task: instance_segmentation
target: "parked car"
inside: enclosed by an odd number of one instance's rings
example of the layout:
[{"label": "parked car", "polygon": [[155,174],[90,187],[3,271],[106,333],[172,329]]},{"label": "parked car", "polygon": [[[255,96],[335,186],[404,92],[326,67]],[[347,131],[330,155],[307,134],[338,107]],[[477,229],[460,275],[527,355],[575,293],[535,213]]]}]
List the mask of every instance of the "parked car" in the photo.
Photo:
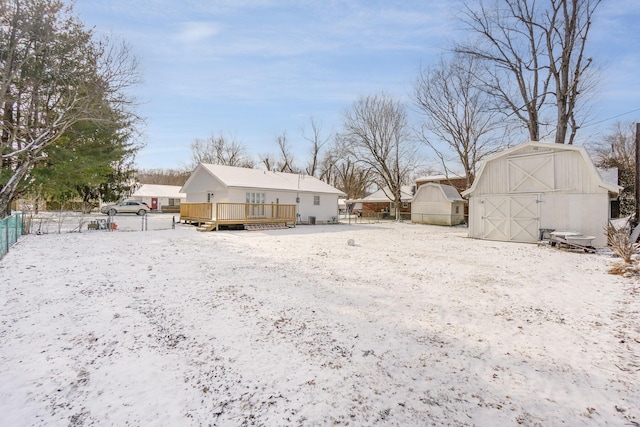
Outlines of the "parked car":
[{"label": "parked car", "polygon": [[144,215],[151,210],[145,203],[131,200],[127,200],[115,204],[107,205],[103,206],[100,210],[101,213],[107,214],[112,216],[121,213],[134,213],[138,215]]}]

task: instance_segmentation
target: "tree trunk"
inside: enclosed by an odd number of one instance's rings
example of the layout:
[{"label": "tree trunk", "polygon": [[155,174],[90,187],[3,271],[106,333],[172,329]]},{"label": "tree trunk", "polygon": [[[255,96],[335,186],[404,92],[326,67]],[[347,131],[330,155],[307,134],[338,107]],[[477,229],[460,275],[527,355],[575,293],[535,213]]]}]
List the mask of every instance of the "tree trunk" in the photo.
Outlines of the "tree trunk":
[{"label": "tree trunk", "polygon": [[4,216],[10,214],[10,208],[13,196],[18,187],[19,184],[26,175],[30,168],[31,164],[31,160],[26,160],[21,163],[5,185],[3,185],[0,191],[0,215]]}]

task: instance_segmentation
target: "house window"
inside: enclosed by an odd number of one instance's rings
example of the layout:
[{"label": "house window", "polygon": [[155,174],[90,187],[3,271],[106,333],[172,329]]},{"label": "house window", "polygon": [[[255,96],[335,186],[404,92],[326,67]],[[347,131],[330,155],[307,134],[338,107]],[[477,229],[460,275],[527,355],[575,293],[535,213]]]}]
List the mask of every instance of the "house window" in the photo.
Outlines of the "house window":
[{"label": "house window", "polygon": [[266,193],[251,192],[247,192],[246,195],[246,203],[264,204],[266,199]]},{"label": "house window", "polygon": [[254,192],[246,192],[246,203],[250,204],[248,212],[249,217],[253,217],[253,218],[265,216],[265,209],[264,205],[266,198],[266,193]]},{"label": "house window", "polygon": [[406,208],[404,209],[408,208],[408,204],[407,202],[403,202],[402,204],[402,208]]},{"label": "house window", "polygon": [[320,205],[320,196],[314,196],[314,205]]},{"label": "house window", "polygon": [[169,198],[168,201],[168,205],[171,206],[175,206],[175,199],[171,198]]}]

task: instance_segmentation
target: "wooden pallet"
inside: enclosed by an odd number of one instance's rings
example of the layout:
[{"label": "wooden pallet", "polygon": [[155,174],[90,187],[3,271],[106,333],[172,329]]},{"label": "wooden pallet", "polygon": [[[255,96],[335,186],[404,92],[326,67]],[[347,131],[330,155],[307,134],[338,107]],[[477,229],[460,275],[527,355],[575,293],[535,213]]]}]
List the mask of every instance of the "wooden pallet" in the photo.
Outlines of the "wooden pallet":
[{"label": "wooden pallet", "polygon": [[581,250],[588,253],[596,253],[596,248],[590,245],[583,245],[577,244],[566,239],[559,237],[551,237],[549,241],[551,246],[558,247],[565,247],[570,249]]}]

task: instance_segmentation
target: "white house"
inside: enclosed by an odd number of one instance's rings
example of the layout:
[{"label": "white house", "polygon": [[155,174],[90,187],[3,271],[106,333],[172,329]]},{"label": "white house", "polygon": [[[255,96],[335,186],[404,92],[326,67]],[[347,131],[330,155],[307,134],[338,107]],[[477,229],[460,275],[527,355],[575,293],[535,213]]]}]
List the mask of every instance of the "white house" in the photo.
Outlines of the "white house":
[{"label": "white house", "polygon": [[464,214],[466,201],[460,195],[455,187],[448,185],[432,183],[427,183],[419,186],[411,202],[411,222],[416,223],[442,225],[455,225],[463,223],[465,218]]},{"label": "white house", "polygon": [[130,199],[131,199],[146,203],[150,206],[152,210],[162,211],[163,210],[179,209],[180,203],[186,201],[186,194],[181,192],[180,193],[181,186],[149,184],[143,184],[131,195]]},{"label": "white house", "polygon": [[298,218],[303,222],[333,222],[338,216],[338,196],[344,196],[343,192],[316,178],[305,175],[210,164],[199,164],[192,173],[181,190],[186,196],[186,203],[210,203],[214,206],[218,203],[239,203],[287,205],[295,205]]},{"label": "white house", "polygon": [[604,247],[607,242],[605,228],[610,217],[610,199],[616,198],[621,188],[617,185],[603,180],[584,148],[578,146],[538,142],[527,142],[499,153],[485,160],[470,188],[461,194],[469,200],[469,237],[484,239],[523,242],[535,242],[539,240],[542,230],[573,231],[597,237],[591,244]]}]

